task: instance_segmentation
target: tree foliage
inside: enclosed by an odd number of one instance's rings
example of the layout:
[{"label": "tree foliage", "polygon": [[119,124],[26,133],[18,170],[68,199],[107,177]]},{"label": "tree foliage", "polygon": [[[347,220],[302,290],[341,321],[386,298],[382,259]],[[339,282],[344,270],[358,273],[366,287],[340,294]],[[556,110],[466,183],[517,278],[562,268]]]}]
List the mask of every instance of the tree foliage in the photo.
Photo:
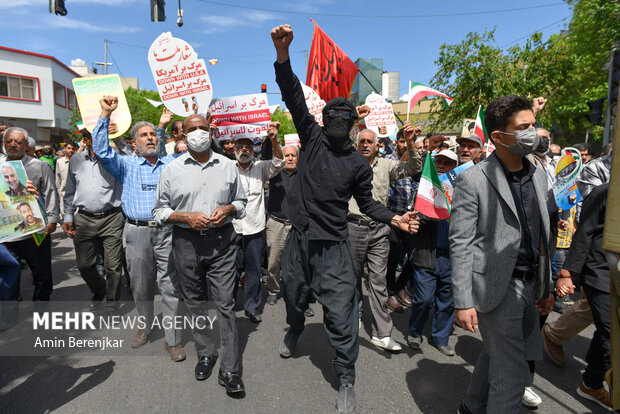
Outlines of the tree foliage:
[{"label": "tree foliage", "polygon": [[574,12],[567,30],[543,40],[541,33],[535,33],[522,45],[503,49],[495,43],[495,29],[480,34],[475,32],[469,33],[461,43],[453,45],[447,44],[441,45],[437,62],[438,70],[430,84],[455,99],[450,107],[442,109],[437,105],[436,120],[445,126],[454,124],[465,118],[475,117],[478,106],[484,106],[501,95],[514,94],[529,97],[546,96],[549,102],[539,118],[546,126],[553,129],[562,140],[581,138],[588,127],[596,138],[602,136],[602,128],[590,126],[585,116],[588,112],[587,102],[607,96],[608,70],[606,64],[609,58],[611,48],[620,37],[620,2],[607,0],[567,0]]}]

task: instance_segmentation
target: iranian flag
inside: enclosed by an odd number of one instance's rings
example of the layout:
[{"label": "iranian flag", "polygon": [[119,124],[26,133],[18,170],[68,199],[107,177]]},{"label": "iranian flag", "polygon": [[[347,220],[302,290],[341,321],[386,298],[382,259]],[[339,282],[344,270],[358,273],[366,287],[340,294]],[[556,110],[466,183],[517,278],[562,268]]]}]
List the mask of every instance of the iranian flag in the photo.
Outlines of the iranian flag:
[{"label": "iranian flag", "polygon": [[425,162],[421,176],[414,208],[416,210],[428,217],[442,220],[450,217],[450,206],[443,187],[439,178],[432,159],[429,152],[427,153]]},{"label": "iranian flag", "polygon": [[484,147],[485,144],[485,138],[484,138],[487,131],[486,130],[484,123],[484,113],[482,109],[482,106],[480,104],[478,111],[475,123],[474,132],[473,130],[474,135],[476,135],[481,138],[481,140]]},{"label": "iranian flag", "polygon": [[412,112],[414,107],[418,101],[425,97],[430,96],[438,96],[443,98],[445,105],[448,106],[452,103],[452,98],[451,98],[439,91],[429,87],[421,83],[409,81],[409,96],[408,113]]}]

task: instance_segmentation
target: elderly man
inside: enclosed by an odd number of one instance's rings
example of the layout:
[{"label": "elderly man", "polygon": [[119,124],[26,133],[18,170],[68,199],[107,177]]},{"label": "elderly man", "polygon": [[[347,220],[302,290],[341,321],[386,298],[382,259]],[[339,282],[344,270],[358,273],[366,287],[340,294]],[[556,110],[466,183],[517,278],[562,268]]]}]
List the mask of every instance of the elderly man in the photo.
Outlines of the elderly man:
[{"label": "elderly man", "polygon": [[[179,299],[171,280],[172,270],[169,266],[171,247],[172,227],[157,225],[151,212],[159,176],[168,163],[175,159],[177,155],[165,156],[165,129],[172,117],[172,112],[164,108],[158,128],[147,122],[138,122],[132,127],[131,134],[135,141],[138,156],[120,155],[109,146],[108,129],[111,113],[116,109],[118,102],[116,97],[107,96],[99,101],[103,112],[93,132],[93,151],[102,160],[106,160],[104,167],[122,186],[121,198],[126,220],[123,235],[127,265],[130,278],[131,289],[139,315],[145,318],[147,328],[138,330],[130,345],[135,348],[142,347],[147,341],[154,315],[155,284],[162,295],[162,315],[173,320],[178,314]],[[164,347],[173,361],[181,361],[187,358],[181,342],[181,330],[170,326],[164,326],[165,336]]]},{"label": "elderly man", "polygon": [[355,287],[356,283],[355,261],[348,237],[346,219],[349,199],[354,196],[361,211],[373,220],[415,231],[418,224],[412,212],[399,217],[388,210],[379,202],[372,199],[372,170],[366,158],[353,148],[349,134],[356,120],[367,115],[370,111],[368,107],[357,108],[344,98],[333,98],[323,109],[324,128],[317,124],[308,110],[300,82],[292,71],[289,58],[289,47],[294,35],[289,24],[272,28],[271,35],[277,54],[277,61],[274,65],[278,84],[284,101],[290,111],[301,141],[302,149],[296,177],[284,203],[284,212],[294,225],[288,235],[283,255],[282,277],[289,329],[280,347],[280,355],[284,358],[291,357],[304,328],[305,316],[310,292],[323,307],[325,328],[331,344],[337,350],[334,365],[339,377],[340,386],[336,407],[338,412],[351,413],[357,408],[353,385],[355,380],[355,363],[359,350],[359,321]]},{"label": "elderly man", "polygon": [[246,214],[244,218],[233,220],[233,225],[238,236],[239,247],[237,253],[237,278],[239,279],[242,266],[245,270],[244,289],[244,302],[245,314],[253,323],[259,323],[262,319],[259,310],[262,299],[260,284],[261,268],[261,258],[265,225],[265,212],[264,189],[265,182],[280,173],[283,162],[282,150],[278,141],[278,131],[280,123],[272,123],[268,131],[268,136],[272,144],[274,157],[268,161],[255,161],[253,145],[253,140],[249,138],[240,138],[235,141],[235,151],[240,177],[247,199]]},{"label": "elderly man", "polygon": [[176,120],[172,122],[170,129],[172,140],[165,145],[166,153],[169,154],[173,154],[175,146],[178,142],[183,141],[184,137],[182,127],[183,129],[183,120]]},{"label": "elderly man", "polygon": [[0,172],[5,181],[9,188],[5,193],[8,197],[21,197],[28,196],[28,191],[26,187],[19,179],[19,177],[13,165],[5,162],[0,167]]},{"label": "elderly man", "polygon": [[268,278],[267,287],[268,291],[267,304],[275,305],[281,290],[281,277],[282,255],[286,238],[291,228],[291,223],[284,213],[282,206],[284,200],[292,184],[297,172],[297,165],[299,157],[299,147],[296,145],[287,145],[281,149],[284,157],[284,164],[281,172],[269,180],[269,195],[267,208],[268,214],[266,225],[266,239],[268,262]]},{"label": "elderly man", "polygon": [[[432,333],[433,345],[443,354],[447,356],[455,356],[454,350],[448,342],[454,319],[454,305],[451,286],[451,272],[448,237],[449,221],[445,220],[438,221],[420,214],[420,230],[417,236],[413,236],[412,262],[414,266],[412,302],[409,329],[408,344],[412,349],[417,350],[421,348],[423,330],[429,315],[430,309],[434,306],[434,312],[432,324]],[[452,150],[444,149],[437,153],[434,160],[435,167],[439,175],[449,172],[457,166],[458,157]]]},{"label": "elderly man", "polygon": [[459,144],[458,155],[459,163],[462,164],[472,161],[476,164],[481,160],[483,143],[481,138],[476,135],[472,135],[467,137],[460,137],[456,139],[457,143]]},{"label": "elderly man", "polygon": [[[207,315],[207,284],[204,277],[208,276],[217,312],[217,322],[219,326],[222,356],[218,381],[230,393],[244,392],[244,386],[241,376],[241,362],[233,294],[235,283],[236,234],[231,223],[233,217],[240,218],[244,216],[247,199],[243,189],[238,169],[233,162],[211,150],[211,131],[206,119],[199,115],[190,115],[184,122],[188,152],[180,156],[166,167],[160,176],[152,213],[160,225],[173,224],[172,239],[172,261],[175,265],[176,276],[173,281],[180,292],[192,317]],[[196,324],[193,333],[199,360],[195,368],[196,380],[205,380],[210,376],[217,357],[217,339],[209,332],[209,327]]]},{"label": "elderly man", "polygon": [[[4,133],[3,139],[8,161],[21,160],[23,164],[29,180],[31,180],[43,202],[47,216],[46,235],[41,244],[37,245],[32,235],[24,235],[10,242],[4,244],[18,262],[24,258],[32,272],[35,287],[33,297],[35,301],[48,301],[53,289],[51,254],[51,235],[56,229],[59,218],[58,196],[54,181],[54,177],[49,164],[26,155],[28,136],[27,130],[17,127],[10,127]],[[19,293],[19,283],[15,283],[9,295],[9,300],[17,300]]]},{"label": "elderly man", "polygon": [[[95,306],[105,300],[105,306],[110,310],[116,309],[120,294],[120,283],[122,268],[122,234],[124,223],[124,218],[121,206],[121,197],[122,189],[120,183],[106,170],[110,168],[111,160],[98,158],[93,151],[91,134],[83,129],[82,145],[84,150],[74,155],[70,160],[64,199],[64,209],[63,230],[73,239],[75,250],[77,266],[82,277],[92,292],[92,305]],[[101,254],[103,258],[104,275],[100,274],[97,266]]]},{"label": "elderly man", "polygon": [[[372,319],[371,330],[372,328],[371,343],[380,348],[390,351],[400,351],[402,347],[391,338],[393,324],[387,308],[387,301],[386,270],[389,253],[389,241],[390,227],[386,224],[378,223],[361,212],[356,201],[352,198],[349,202],[348,226],[349,240],[356,260],[357,270],[357,297],[360,308],[362,301],[362,280],[366,272],[368,277],[368,288],[370,308]],[[419,154],[415,148],[414,139],[421,131],[420,127],[415,128],[408,122],[404,129],[404,137],[408,154],[408,160],[403,162],[377,157],[377,136],[372,130],[364,129],[357,135],[357,150],[366,157],[373,173],[372,186],[372,198],[386,206],[388,198],[389,185],[396,180],[411,176],[420,172],[422,163]]]},{"label": "elderly man", "polygon": [[66,183],[70,160],[73,155],[78,149],[78,145],[74,141],[70,141],[65,144],[64,150],[65,156],[58,159],[56,163],[55,178],[56,185],[59,193],[61,215],[64,215],[64,204],[63,200],[66,189]]}]

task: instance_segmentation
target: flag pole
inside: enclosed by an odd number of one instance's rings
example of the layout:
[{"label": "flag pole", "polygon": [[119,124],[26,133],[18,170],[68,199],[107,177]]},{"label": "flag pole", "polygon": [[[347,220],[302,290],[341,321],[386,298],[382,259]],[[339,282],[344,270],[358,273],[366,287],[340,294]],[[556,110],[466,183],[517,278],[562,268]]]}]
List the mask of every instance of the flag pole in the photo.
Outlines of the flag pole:
[{"label": "flag pole", "polygon": [[[373,85],[360,69],[358,69],[358,73],[362,75],[362,76],[370,85],[374,92],[375,92],[380,95],[382,94],[373,86]],[[400,118],[396,112],[394,112],[395,117],[397,118],[400,123],[404,125],[403,121]],[[408,121],[408,116],[407,119]]]}]

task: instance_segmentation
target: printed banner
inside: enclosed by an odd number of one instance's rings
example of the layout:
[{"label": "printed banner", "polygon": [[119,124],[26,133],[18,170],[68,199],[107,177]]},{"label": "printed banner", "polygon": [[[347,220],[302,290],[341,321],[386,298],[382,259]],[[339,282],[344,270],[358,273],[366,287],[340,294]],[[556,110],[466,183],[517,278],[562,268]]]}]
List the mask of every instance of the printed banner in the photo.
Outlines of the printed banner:
[{"label": "printed banner", "polygon": [[292,145],[300,145],[300,140],[298,134],[285,134],[284,137],[285,146]]},{"label": "printed banner", "polygon": [[266,136],[271,122],[271,118],[267,96],[268,95],[264,94],[253,94],[237,96],[225,98],[217,98],[213,100],[209,108],[212,116],[212,121],[218,128],[214,135],[214,139],[223,140],[246,138],[254,138]]},{"label": "printed banner", "polygon": [[197,106],[196,113],[206,113],[213,95],[211,82],[203,59],[199,59],[191,45],[182,39],[173,37],[170,32],[164,32],[151,44],[148,54],[149,64],[162,101],[167,108],[177,115],[185,117],[194,113],[194,106]]},{"label": "printed banner", "polygon": [[107,95],[118,97],[118,108],[111,114],[110,130],[115,132],[109,135],[110,139],[117,138],[126,132],[131,125],[131,115],[120,79],[117,74],[110,75],[76,78],[72,80],[80,111],[85,128],[90,132],[94,129],[101,113],[100,99]]},{"label": "printed banner", "polygon": [[452,203],[452,196],[457,175],[461,173],[469,168],[474,166],[473,160],[461,165],[446,173],[442,174],[439,178],[443,187],[450,207]]},{"label": "printed banner", "polygon": [[27,234],[32,234],[44,230],[46,223],[38,203],[34,196],[29,193],[26,186],[28,178],[23,165],[21,161],[7,161],[0,164],[0,172],[3,178],[0,182],[0,242],[9,241]]},{"label": "printed banner", "polygon": [[563,210],[569,210],[580,201],[581,195],[576,182],[582,170],[582,164],[579,151],[575,148],[569,147],[562,151],[563,154],[557,164],[556,171],[556,181],[553,186],[553,191],[557,206]]},{"label": "printed banner", "polygon": [[325,100],[322,100],[316,91],[310,87],[300,82],[301,83],[304,95],[309,112],[315,117],[315,121],[321,126],[323,126],[323,116],[322,111],[326,104]]},{"label": "printed banner", "polygon": [[364,118],[365,123],[367,128],[375,132],[380,137],[387,137],[391,135],[395,135],[398,131],[398,126],[394,114],[392,104],[387,102],[381,95],[373,92],[366,98],[365,103],[370,109],[370,114]]}]

